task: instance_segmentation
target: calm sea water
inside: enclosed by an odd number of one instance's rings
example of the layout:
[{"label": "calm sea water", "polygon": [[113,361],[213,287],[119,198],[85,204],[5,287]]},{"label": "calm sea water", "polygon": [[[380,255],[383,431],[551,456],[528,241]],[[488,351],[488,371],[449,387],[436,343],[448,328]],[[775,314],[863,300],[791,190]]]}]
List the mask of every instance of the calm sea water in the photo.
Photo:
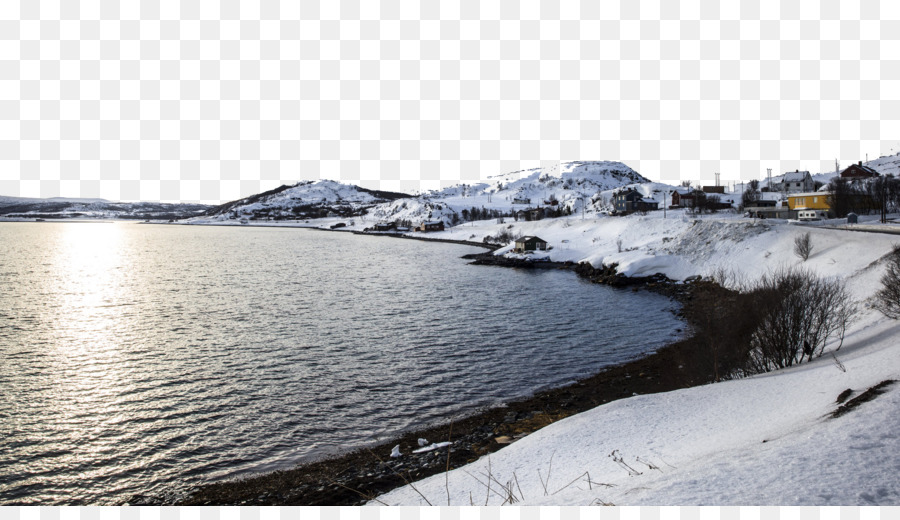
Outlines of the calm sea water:
[{"label": "calm sea water", "polygon": [[570,272],[517,270],[467,265],[459,256],[480,250],[473,247],[294,229],[143,225],[132,223],[47,223],[0,223],[0,504],[115,504],[137,494],[154,494],[195,483],[288,466],[315,456],[363,445],[396,433],[564,382],[647,352],[671,340],[678,323],[672,302],[658,295],[616,290],[583,282]]}]

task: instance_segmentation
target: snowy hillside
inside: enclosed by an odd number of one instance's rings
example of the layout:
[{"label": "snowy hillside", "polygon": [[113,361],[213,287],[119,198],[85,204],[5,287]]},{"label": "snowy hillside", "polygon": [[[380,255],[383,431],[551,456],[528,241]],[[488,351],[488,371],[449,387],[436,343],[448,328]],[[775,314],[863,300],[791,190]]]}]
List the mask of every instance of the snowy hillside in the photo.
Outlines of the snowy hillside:
[{"label": "snowy hillside", "polygon": [[549,168],[539,168],[509,173],[493,177],[487,182],[470,185],[459,185],[415,196],[370,190],[330,180],[307,181],[291,186],[285,186],[213,208],[193,223],[233,222],[243,219],[261,221],[359,217],[360,228],[383,222],[417,225],[426,220],[439,220],[449,225],[476,220],[513,216],[516,211],[540,208],[552,216],[584,211],[590,213],[611,209],[611,196],[614,190],[627,186],[636,188],[646,196],[662,198],[661,194],[672,187],[650,181],[620,162],[598,161],[580,161],[558,164]]},{"label": "snowy hillside", "polygon": [[874,169],[883,175],[887,175],[900,176],[900,152],[899,154],[888,156],[883,156],[864,164]]},{"label": "snowy hillside", "polygon": [[209,205],[195,204],[181,204],[146,202],[112,202],[102,199],[56,198],[41,199],[0,196],[0,216],[12,219],[58,218],[127,219],[175,219],[195,216],[208,209]]},{"label": "snowy hillside", "polygon": [[[717,276],[730,285],[741,285],[780,268],[800,266],[822,276],[842,278],[862,311],[835,357],[829,352],[811,363],[763,375],[671,392],[623,399],[557,422],[467,466],[379,497],[381,503],[410,505],[424,504],[423,496],[440,505],[502,504],[512,496],[516,505],[746,505],[900,505],[900,383],[883,387],[883,394],[837,418],[830,415],[838,409],[837,397],[849,389],[850,400],[885,381],[900,380],[900,323],[887,319],[871,307],[870,296],[879,288],[885,256],[900,239],[892,234],[861,232],[866,229],[897,231],[892,224],[863,223],[852,232],[837,221],[806,225],[777,220],[755,221],[727,213],[695,220],[679,210],[624,217],[589,216],[502,224],[486,221],[460,226],[428,236],[476,240],[505,231],[515,236],[536,235],[547,241],[552,249],[518,257],[618,265],[620,271],[633,277],[662,273],[678,281],[694,275]],[[809,232],[814,251],[805,263],[793,253],[794,238]],[[507,246],[494,253],[516,256]]]},{"label": "snowy hillside", "polygon": [[512,208],[518,206],[541,205],[552,200],[574,208],[584,200],[590,204],[591,198],[602,192],[610,192],[623,186],[647,184],[651,182],[623,163],[607,161],[579,161],[558,164],[548,168],[538,168],[508,173],[488,178],[490,182],[455,187],[427,194],[426,197],[433,200],[442,200],[456,206],[463,206],[472,201],[498,208]]},{"label": "snowy hillside", "polygon": [[[900,176],[900,152],[899,154],[888,156],[883,156],[867,162],[863,161],[863,165],[870,167],[877,171],[882,175],[887,175]],[[835,177],[842,171],[853,163],[840,163],[837,170],[833,169],[817,173],[810,171],[813,181],[818,182],[824,185],[829,183],[830,180]],[[773,185],[781,182],[784,177],[784,173],[777,175],[773,175],[771,180]],[[768,186],[768,179],[764,178],[760,180],[760,188]]]},{"label": "snowy hillside", "polygon": [[300,182],[292,186],[284,186],[265,192],[217,206],[206,212],[203,216],[221,220],[248,218],[254,219],[317,218],[332,216],[349,216],[358,215],[374,205],[411,196],[404,194],[371,190],[330,180]]},{"label": "snowy hillside", "polygon": [[442,220],[449,225],[481,218],[469,218],[473,207],[477,213],[486,213],[482,218],[510,216],[516,211],[542,208],[555,214],[593,213],[612,209],[611,198],[613,192],[624,187],[634,187],[648,197],[655,197],[661,202],[663,192],[673,189],[668,185],[651,182],[623,163],[607,161],[578,161],[558,164],[552,167],[524,170],[491,177],[488,182],[456,186],[426,193],[412,200],[404,200],[373,208],[369,213],[372,221],[408,221],[414,223],[423,220]]}]

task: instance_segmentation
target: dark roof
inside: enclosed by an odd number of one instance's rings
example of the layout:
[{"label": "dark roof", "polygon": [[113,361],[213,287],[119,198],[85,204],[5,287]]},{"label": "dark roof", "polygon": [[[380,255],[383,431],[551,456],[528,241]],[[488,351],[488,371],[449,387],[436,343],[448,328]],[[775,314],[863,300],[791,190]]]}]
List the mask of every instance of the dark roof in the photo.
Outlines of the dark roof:
[{"label": "dark roof", "polygon": [[516,240],[517,244],[519,242],[529,242],[531,241],[548,243],[546,241],[536,236],[525,236]]}]

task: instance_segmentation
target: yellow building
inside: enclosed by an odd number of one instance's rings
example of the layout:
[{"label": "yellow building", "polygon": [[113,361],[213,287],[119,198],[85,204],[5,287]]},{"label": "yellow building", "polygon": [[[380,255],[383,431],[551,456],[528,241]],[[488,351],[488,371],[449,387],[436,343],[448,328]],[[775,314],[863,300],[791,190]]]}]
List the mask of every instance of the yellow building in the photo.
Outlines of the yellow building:
[{"label": "yellow building", "polygon": [[829,210],[831,209],[827,201],[829,192],[813,192],[811,193],[802,193],[792,194],[788,196],[788,205],[790,210],[798,211],[801,210]]}]

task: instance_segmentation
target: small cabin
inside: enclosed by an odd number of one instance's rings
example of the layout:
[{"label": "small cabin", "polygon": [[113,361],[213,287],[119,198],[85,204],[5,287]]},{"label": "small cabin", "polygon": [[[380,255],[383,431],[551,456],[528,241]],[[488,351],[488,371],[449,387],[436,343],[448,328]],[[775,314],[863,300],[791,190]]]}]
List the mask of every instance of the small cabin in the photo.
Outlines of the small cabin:
[{"label": "small cabin", "polygon": [[373,226],[373,231],[377,231],[381,232],[395,230],[396,228],[396,222],[390,222],[388,223],[378,223]]},{"label": "small cabin", "polygon": [[539,250],[543,251],[547,249],[547,242],[539,237],[533,236],[526,236],[516,240],[514,251],[518,252],[533,251]]},{"label": "small cabin", "polygon": [[425,232],[444,231],[445,227],[443,221],[425,221],[420,224],[418,231]]},{"label": "small cabin", "polygon": [[529,198],[514,198],[513,200],[513,204],[531,204],[531,199]]},{"label": "small cabin", "polygon": [[659,202],[654,199],[643,198],[637,202],[637,206],[639,211],[650,211],[659,209]]},{"label": "small cabin", "polygon": [[672,193],[671,200],[671,207],[675,208],[680,207],[692,207],[693,205],[694,197],[693,193],[689,190],[680,191],[676,190]]}]

